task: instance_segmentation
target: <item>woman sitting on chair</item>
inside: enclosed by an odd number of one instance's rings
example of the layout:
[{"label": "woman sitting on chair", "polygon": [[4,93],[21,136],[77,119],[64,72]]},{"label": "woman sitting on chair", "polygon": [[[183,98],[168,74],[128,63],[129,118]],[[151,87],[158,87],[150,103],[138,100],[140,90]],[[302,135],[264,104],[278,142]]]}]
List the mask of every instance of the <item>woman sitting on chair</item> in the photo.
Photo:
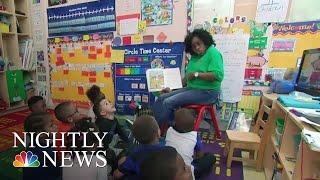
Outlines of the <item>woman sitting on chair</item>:
[{"label": "woman sitting on chair", "polygon": [[154,115],[160,126],[165,122],[167,122],[172,125],[174,109],[191,104],[211,104],[217,101],[220,91],[221,85],[224,75],[224,68],[222,54],[214,47],[215,45],[214,41],[210,33],[202,29],[197,29],[185,37],[185,52],[191,54],[191,58],[186,67],[186,74],[182,81],[184,88],[172,92],[167,88],[163,90],[164,94],[160,95],[153,106]]}]

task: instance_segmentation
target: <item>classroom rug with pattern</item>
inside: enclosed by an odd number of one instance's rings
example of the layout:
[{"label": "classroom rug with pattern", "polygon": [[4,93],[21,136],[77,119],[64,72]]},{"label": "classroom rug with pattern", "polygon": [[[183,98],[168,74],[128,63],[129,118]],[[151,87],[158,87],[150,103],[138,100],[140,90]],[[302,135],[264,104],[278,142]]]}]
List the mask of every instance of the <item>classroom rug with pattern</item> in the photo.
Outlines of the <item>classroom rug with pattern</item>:
[{"label": "classroom rug with pattern", "polygon": [[20,136],[23,130],[23,123],[26,117],[30,114],[30,110],[25,110],[23,111],[13,113],[0,117],[0,179],[11,180],[17,180],[22,179],[22,169],[20,168],[15,168],[12,164],[16,154],[20,153],[24,148],[20,146],[17,148],[12,148],[13,144],[13,136],[12,132],[17,132]]},{"label": "classroom rug with pattern", "polygon": [[11,148],[13,144],[13,136],[12,132],[16,132],[20,134],[23,130],[23,123],[25,119],[30,113],[30,111],[28,110],[23,110],[25,111],[21,111],[13,113],[0,117],[0,152],[6,151],[7,150]]},{"label": "classroom rug with pattern", "polygon": [[[21,133],[23,130],[23,125],[24,119],[31,113],[27,110],[6,115],[6,116],[0,117],[0,179],[13,180],[21,179],[22,172],[22,168],[15,168],[11,165],[16,154],[20,153],[24,147],[12,148],[13,142],[13,136],[12,132],[16,132]],[[227,179],[234,180],[243,180],[243,167],[241,162],[233,161],[230,169],[226,169],[226,157],[224,157],[223,152],[225,145],[224,141],[225,137],[225,132],[222,132],[222,140],[217,140],[212,132],[208,132],[208,130],[204,130],[202,129],[200,133],[204,146],[204,151],[213,153],[216,157],[216,162],[214,162],[214,166],[212,171],[204,180],[211,180],[213,179],[218,180]],[[236,155],[240,155],[240,152],[236,152],[235,151]]]},{"label": "classroom rug with pattern", "polygon": [[[213,167],[212,172],[205,178],[203,179],[208,180],[243,180],[243,169],[242,162],[233,161],[230,169],[226,167],[227,161],[226,163],[227,158],[223,155],[225,144],[225,137],[226,135],[224,131],[222,133],[222,139],[220,140],[215,138],[214,133],[212,132],[208,132],[208,130],[200,130],[200,136],[202,137],[202,141],[204,145],[204,151],[207,152],[214,153],[216,160]],[[241,152],[235,150],[235,156],[241,156]]]}]

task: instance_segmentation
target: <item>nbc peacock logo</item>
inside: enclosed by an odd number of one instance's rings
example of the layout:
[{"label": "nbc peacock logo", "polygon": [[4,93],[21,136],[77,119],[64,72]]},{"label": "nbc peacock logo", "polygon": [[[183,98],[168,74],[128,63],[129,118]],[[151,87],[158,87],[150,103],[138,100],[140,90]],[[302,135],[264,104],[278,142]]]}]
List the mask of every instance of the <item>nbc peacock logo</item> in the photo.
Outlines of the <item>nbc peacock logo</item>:
[{"label": "nbc peacock logo", "polygon": [[15,161],[14,159],[13,166],[16,167],[38,167],[40,166],[40,162],[38,160],[38,156],[33,154],[31,151],[26,152],[24,151],[21,152],[15,156]]}]

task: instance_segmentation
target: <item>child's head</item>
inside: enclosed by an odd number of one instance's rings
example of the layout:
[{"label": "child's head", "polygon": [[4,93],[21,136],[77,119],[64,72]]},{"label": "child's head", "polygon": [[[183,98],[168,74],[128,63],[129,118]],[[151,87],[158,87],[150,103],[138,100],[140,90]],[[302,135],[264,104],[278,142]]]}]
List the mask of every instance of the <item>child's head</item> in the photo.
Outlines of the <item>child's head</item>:
[{"label": "child's head", "polygon": [[26,119],[24,123],[24,131],[27,132],[33,132],[37,133],[44,132],[57,132],[57,126],[54,124],[52,116],[48,113],[44,112],[40,112],[36,113],[33,113],[29,115]]},{"label": "child's head", "polygon": [[[75,141],[75,146],[77,147],[71,147],[72,145],[72,136],[68,136],[67,145],[67,149],[70,151],[87,151],[94,150],[97,148],[98,142],[96,137],[94,134],[94,132],[99,132],[99,131],[95,125],[95,124],[90,122],[86,120],[81,120],[77,122],[76,121],[75,126],[68,132],[80,132],[82,133],[86,132],[87,134],[85,139],[83,136],[84,135],[76,136]],[[94,145],[94,147],[88,148],[83,148],[84,140],[86,140],[86,141],[87,146],[92,146],[93,143]]]},{"label": "child's head", "polygon": [[28,106],[31,112],[45,112],[47,111],[46,104],[42,96],[31,96],[33,97],[29,98],[28,102]]},{"label": "child's head", "polygon": [[191,132],[193,130],[194,126],[194,117],[192,113],[189,109],[185,108],[181,108],[181,109],[176,110],[174,115],[175,129],[180,132],[182,133]]},{"label": "child's head", "polygon": [[184,161],[177,151],[172,147],[167,147],[164,149],[151,153],[142,163],[140,168],[141,174],[141,178],[145,180],[164,180],[162,179],[171,180],[189,180],[193,179],[192,176],[191,167],[186,165]]},{"label": "child's head", "polygon": [[86,92],[87,96],[90,100],[93,105],[93,111],[97,117],[105,117],[109,115],[114,115],[114,114],[116,110],[113,104],[105,98],[105,95],[101,92],[99,87],[95,85],[94,85]]},{"label": "child's head", "polygon": [[141,116],[140,116],[134,121],[132,129],[133,133],[134,136],[137,141],[142,144],[152,144],[158,142],[160,135],[160,130],[158,125],[154,117],[147,115],[143,115]]},{"label": "child's head", "polygon": [[63,102],[57,105],[54,111],[56,118],[60,121],[68,123],[73,123],[83,118],[83,115],[80,114],[75,104],[69,101],[65,102]]}]

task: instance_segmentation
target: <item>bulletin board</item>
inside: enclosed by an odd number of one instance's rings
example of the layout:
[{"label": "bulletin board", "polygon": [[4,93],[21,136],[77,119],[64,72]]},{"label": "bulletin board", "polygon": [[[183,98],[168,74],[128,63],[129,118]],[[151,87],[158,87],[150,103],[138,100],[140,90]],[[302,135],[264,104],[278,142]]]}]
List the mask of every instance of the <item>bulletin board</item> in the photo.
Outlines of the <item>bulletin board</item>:
[{"label": "bulletin board", "polygon": [[[187,31],[187,0],[161,0],[157,1],[137,0],[130,1],[116,0],[116,8],[117,30],[115,34],[115,45],[119,46],[126,45],[142,44],[151,43],[162,43],[179,42],[183,42]],[[120,35],[119,23],[118,20],[119,18],[123,20],[131,19],[138,15],[139,16],[139,33],[137,34]],[[144,28],[140,27],[144,23]],[[153,13],[157,12],[158,14]]]},{"label": "bulletin board", "polygon": [[53,102],[70,101],[76,102],[80,106],[88,105],[88,99],[85,94],[86,90],[94,84],[98,85],[112,103],[114,100],[114,87],[112,79],[111,62],[111,55],[112,49],[111,44],[113,37],[113,32],[107,33],[92,34],[73,36],[65,36],[62,38],[52,38],[48,39],[48,53],[51,69],[50,74],[51,94]]},{"label": "bulletin board", "polygon": [[145,106],[151,106],[155,100],[155,96],[151,93],[148,92],[147,82],[146,77],[146,70],[152,68],[180,68],[182,64],[184,49],[184,43],[157,43],[155,44],[133,45],[127,46],[123,46],[117,49],[125,50],[125,54],[124,63],[118,63],[113,65],[114,75],[115,95],[116,99],[115,101],[117,112],[120,114],[133,114],[134,110],[130,108],[130,103],[135,102]]},{"label": "bulletin board", "polygon": [[282,39],[287,41],[290,40],[295,40],[295,44],[294,48],[292,52],[271,52],[269,57],[270,61],[269,63],[269,67],[286,68],[297,68],[297,60],[302,57],[303,51],[306,49],[312,49],[320,47],[320,21],[310,21],[308,22],[301,22],[291,23],[275,24],[273,27],[273,32],[272,39]]}]

